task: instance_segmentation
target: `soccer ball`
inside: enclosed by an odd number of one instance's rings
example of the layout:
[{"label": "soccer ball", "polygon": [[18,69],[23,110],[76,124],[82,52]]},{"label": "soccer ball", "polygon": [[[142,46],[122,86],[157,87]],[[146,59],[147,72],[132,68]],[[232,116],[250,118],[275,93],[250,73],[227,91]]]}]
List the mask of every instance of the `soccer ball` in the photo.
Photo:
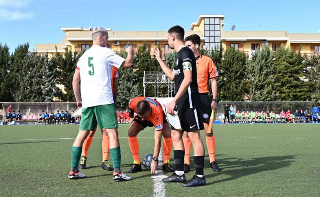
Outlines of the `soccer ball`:
[{"label": "soccer ball", "polygon": [[150,170],[153,156],[153,154],[149,154],[145,156],[142,163],[144,167],[148,170]]}]

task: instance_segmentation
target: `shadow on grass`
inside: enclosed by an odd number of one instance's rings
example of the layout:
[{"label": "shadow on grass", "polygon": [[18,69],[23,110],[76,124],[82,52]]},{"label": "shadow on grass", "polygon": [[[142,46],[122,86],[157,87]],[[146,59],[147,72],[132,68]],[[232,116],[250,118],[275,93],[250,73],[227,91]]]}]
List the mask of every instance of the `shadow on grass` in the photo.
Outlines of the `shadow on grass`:
[{"label": "shadow on grass", "polygon": [[0,143],[0,145],[10,145],[23,144],[27,144],[40,143],[55,142],[60,142],[58,141],[51,141],[53,140],[49,141],[42,141],[38,140],[40,141],[32,141],[18,142],[12,142],[4,143]]},{"label": "shadow on grass", "polygon": [[[223,170],[219,173],[220,174],[228,175],[229,177],[224,179],[215,181],[211,183],[207,183],[207,185],[215,184],[217,183],[229,181],[237,179],[241,177],[247,176],[255,174],[266,171],[270,171],[275,170],[289,166],[294,162],[294,157],[295,159],[296,155],[289,155],[285,156],[276,156],[262,157],[254,158],[247,160],[236,158],[231,158],[219,159],[219,164],[223,164],[222,165]],[[211,174],[206,175],[207,178],[210,178],[218,175],[219,174],[216,172],[214,172]]]}]

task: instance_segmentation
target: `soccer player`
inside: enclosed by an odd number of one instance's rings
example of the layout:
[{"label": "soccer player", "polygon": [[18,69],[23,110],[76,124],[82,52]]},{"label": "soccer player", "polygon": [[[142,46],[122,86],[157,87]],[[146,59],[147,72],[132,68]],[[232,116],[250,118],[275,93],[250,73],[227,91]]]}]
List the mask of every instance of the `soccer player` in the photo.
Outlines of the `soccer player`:
[{"label": "soccer player", "polygon": [[[101,142],[102,148],[102,163],[101,165],[102,169],[109,171],[110,171],[114,170],[109,161],[109,137],[107,133],[108,132],[103,132],[103,130],[101,130],[102,134],[102,144]],[[96,127],[94,130],[90,131],[90,133],[86,139],[83,144],[82,153],[80,163],[80,168],[85,169],[87,165],[87,155],[93,139],[93,137],[97,129]],[[117,97],[118,83],[118,68],[116,67],[112,67],[112,79],[111,84],[113,95],[113,99],[115,102]]]},{"label": "soccer player", "polygon": [[[131,173],[135,173],[141,171],[141,166],[139,150],[139,143],[137,137],[138,133],[144,129],[144,128],[153,126],[155,127],[154,140],[155,142],[153,154],[153,159],[151,165],[151,173],[154,174],[158,163],[158,158],[160,150],[161,144],[161,137],[164,136],[163,147],[162,145],[164,155],[163,162],[163,170],[169,172],[173,172],[174,170],[170,164],[170,158],[172,145],[171,132],[170,126],[167,121],[165,114],[160,103],[152,99],[145,97],[135,97],[130,100],[128,107],[130,119],[131,124],[128,130],[128,139],[130,148],[133,158],[133,164],[129,171]],[[135,112],[137,115],[133,116]]]},{"label": "soccer player", "polygon": [[17,122],[20,122],[22,118],[22,116],[19,110],[17,114],[16,113],[16,118]]},{"label": "soccer player", "polygon": [[[71,161],[71,170],[68,176],[71,179],[83,178],[87,177],[78,170],[78,165],[81,155],[83,143],[91,131],[95,129],[97,125],[105,131],[102,132],[107,132],[109,139],[110,154],[113,161],[114,170],[113,175],[113,180],[118,181],[127,181],[132,179],[121,171],[120,167],[121,161],[121,156],[120,145],[118,135],[118,124],[116,118],[116,114],[112,91],[111,85],[112,65],[118,68],[122,66],[125,68],[131,68],[133,61],[133,50],[131,46],[129,46],[125,49],[127,53],[127,57],[125,60],[110,49],[106,47],[108,43],[108,31],[104,28],[98,27],[93,29],[92,37],[93,41],[92,47],[85,52],[80,58],[77,64],[72,83],[75,97],[77,102],[77,107],[82,107],[81,121],[80,123],[79,132],[72,146]],[[81,82],[81,90],[80,87],[80,80]]]},{"label": "soccer player", "polygon": [[239,110],[238,110],[235,115],[235,122],[237,123],[241,123],[242,121],[242,115]]},{"label": "soccer player", "polygon": [[57,124],[61,123],[60,122],[61,115],[58,109],[57,112],[55,115],[55,123]]},{"label": "soccer player", "polygon": [[175,95],[172,101],[167,105],[167,114],[175,115],[176,110],[178,115],[182,129],[183,130],[172,130],[171,135],[174,147],[175,172],[169,177],[163,179],[163,182],[185,182],[186,178],[184,172],[184,157],[185,151],[182,138],[183,131],[187,131],[194,148],[194,164],[196,171],[196,173],[191,180],[182,185],[188,187],[205,185],[206,181],[203,170],[204,166],[204,147],[200,136],[200,132],[203,128],[203,123],[199,116],[201,115],[200,110],[201,104],[200,95],[198,91],[196,62],[195,57],[191,49],[184,45],[184,29],[179,26],[173,26],[168,31],[168,43],[169,47],[177,51],[177,57],[176,64],[172,70],[168,67],[162,59],[158,48],[154,48],[154,54],[162,69],[167,76],[172,80],[174,80],[175,88]]},{"label": "soccer player", "polygon": [[[219,75],[218,70],[211,58],[207,56],[201,54],[200,49],[200,45],[201,41],[199,36],[197,34],[193,34],[185,38],[185,45],[189,47],[193,52],[196,58],[197,76],[198,90],[200,94],[201,104],[201,110],[202,114],[200,114],[204,125],[204,131],[206,138],[206,143],[209,155],[210,162],[210,166],[213,170],[217,172],[221,171],[215,159],[215,137],[212,131],[208,132],[208,128],[210,119],[211,111],[213,110],[217,110],[218,99],[217,83],[216,79]],[[184,171],[189,173],[190,169],[190,158],[191,142],[188,137],[188,133],[184,131],[183,138],[185,150],[184,165]],[[209,81],[211,82],[212,102],[209,96],[210,89]]]}]

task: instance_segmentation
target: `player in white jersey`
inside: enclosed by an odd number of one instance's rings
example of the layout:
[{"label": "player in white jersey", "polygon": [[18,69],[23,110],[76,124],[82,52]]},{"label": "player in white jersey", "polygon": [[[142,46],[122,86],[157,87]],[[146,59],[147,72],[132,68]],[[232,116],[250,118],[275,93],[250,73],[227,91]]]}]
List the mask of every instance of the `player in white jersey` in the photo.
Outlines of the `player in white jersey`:
[{"label": "player in white jersey", "polygon": [[[86,176],[80,172],[78,168],[78,164],[81,156],[82,144],[89,134],[90,130],[96,129],[98,123],[102,131],[108,134],[110,142],[109,148],[114,167],[113,178],[116,181],[126,181],[132,179],[120,171],[121,157],[120,146],[118,136],[118,125],[111,86],[112,74],[112,65],[118,68],[122,66],[125,68],[131,68],[133,61],[133,50],[130,46],[125,49],[128,54],[126,59],[122,58],[110,49],[106,47],[108,43],[108,30],[98,27],[93,30],[92,36],[93,42],[93,46],[82,55],[77,64],[77,68],[74,74],[73,81],[73,88],[78,107],[82,107],[82,115],[79,132],[72,146],[71,161],[71,170],[68,176],[71,179],[83,178]],[[81,82],[81,90],[80,87],[80,80]]]}]

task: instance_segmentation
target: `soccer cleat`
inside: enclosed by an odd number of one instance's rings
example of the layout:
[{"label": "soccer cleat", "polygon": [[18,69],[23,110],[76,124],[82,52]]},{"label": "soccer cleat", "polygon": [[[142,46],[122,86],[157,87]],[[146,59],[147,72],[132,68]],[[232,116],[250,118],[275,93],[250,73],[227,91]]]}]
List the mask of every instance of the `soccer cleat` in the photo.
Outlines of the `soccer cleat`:
[{"label": "soccer cleat", "polygon": [[219,168],[218,164],[214,161],[210,163],[210,167],[216,172],[220,172],[221,170],[221,168]]},{"label": "soccer cleat", "polygon": [[101,167],[105,170],[109,171],[113,171],[113,168],[110,164],[108,160],[104,160],[106,161],[102,162]]},{"label": "soccer cleat", "polygon": [[184,172],[186,173],[190,172],[190,165],[186,164],[184,164]]},{"label": "soccer cleat", "polygon": [[165,183],[172,182],[180,182],[182,183],[186,181],[186,178],[184,174],[180,176],[178,175],[174,172],[171,176],[163,179],[161,180]]},{"label": "soccer cleat", "polygon": [[174,169],[171,165],[169,160],[165,161],[165,162],[162,167],[163,167],[163,171],[170,172],[174,172]]},{"label": "soccer cleat", "polygon": [[79,165],[81,169],[85,169],[86,167],[87,158],[85,156],[81,156]]},{"label": "soccer cleat", "polygon": [[116,182],[123,181],[128,181],[132,179],[132,178],[127,176],[125,173],[123,173],[117,174],[119,173],[113,175],[113,180],[118,181]]},{"label": "soccer cleat", "polygon": [[183,183],[183,187],[191,187],[202,186],[206,185],[206,178],[204,176],[201,178],[196,175],[194,175],[192,179],[184,184]]},{"label": "soccer cleat", "polygon": [[87,176],[83,174],[84,173],[78,172],[76,173],[72,171],[70,171],[69,175],[68,173],[68,178],[71,179],[77,179],[84,178]]},{"label": "soccer cleat", "polygon": [[141,166],[141,164],[133,164],[129,171],[129,173],[135,173],[141,171],[142,171]]}]

